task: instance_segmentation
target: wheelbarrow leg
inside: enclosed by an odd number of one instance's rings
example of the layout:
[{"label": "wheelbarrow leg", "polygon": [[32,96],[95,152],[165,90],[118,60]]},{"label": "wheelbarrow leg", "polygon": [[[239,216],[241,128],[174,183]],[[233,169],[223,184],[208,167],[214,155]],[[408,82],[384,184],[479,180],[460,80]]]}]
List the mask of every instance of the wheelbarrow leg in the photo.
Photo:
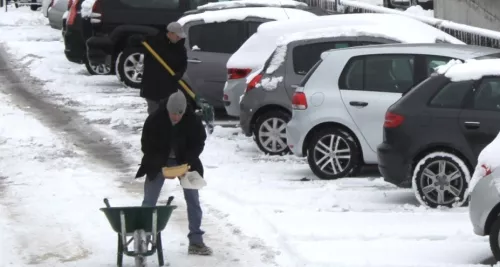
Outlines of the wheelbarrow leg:
[{"label": "wheelbarrow leg", "polygon": [[117,258],[117,265],[118,267],[122,267],[123,263],[123,244],[121,234],[118,234],[118,241]]},{"label": "wheelbarrow leg", "polygon": [[157,251],[159,266],[164,266],[164,261],[163,252],[161,236],[161,232],[160,231],[157,235]]}]

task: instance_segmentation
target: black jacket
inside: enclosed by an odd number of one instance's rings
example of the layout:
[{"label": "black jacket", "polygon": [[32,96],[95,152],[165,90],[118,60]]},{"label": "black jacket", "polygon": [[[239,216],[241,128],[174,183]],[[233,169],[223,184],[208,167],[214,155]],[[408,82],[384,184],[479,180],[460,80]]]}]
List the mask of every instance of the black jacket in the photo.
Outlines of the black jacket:
[{"label": "black jacket", "polygon": [[155,36],[148,36],[145,40],[176,74],[173,76],[165,69],[149,51],[145,50],[143,77],[142,77],[140,97],[156,101],[167,98],[179,88],[178,80],[180,80],[184,74],[187,68],[187,52],[185,46],[185,39],[182,39],[175,44],[170,42],[166,35],[166,31],[161,31]]},{"label": "black jacket", "polygon": [[[165,105],[161,105],[159,109],[147,117],[143,128],[141,141],[143,156],[140,167],[136,175],[136,178],[142,177],[147,174],[151,177],[155,177],[165,165],[169,157],[170,151],[173,148],[179,164],[188,163],[191,167],[191,171],[197,171],[202,177],[204,171],[203,166],[199,157],[203,150],[207,136],[200,117],[195,114],[193,110],[188,109],[179,123],[173,126],[171,122],[167,111]],[[175,147],[171,147],[171,143],[175,143]]]}]

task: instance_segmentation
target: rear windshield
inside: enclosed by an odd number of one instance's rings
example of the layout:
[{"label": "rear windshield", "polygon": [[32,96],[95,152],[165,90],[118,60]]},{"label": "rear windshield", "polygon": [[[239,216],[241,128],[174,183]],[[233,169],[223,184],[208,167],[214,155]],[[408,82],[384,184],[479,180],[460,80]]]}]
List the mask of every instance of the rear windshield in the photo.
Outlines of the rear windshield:
[{"label": "rear windshield", "polygon": [[300,81],[299,87],[304,87],[307,82],[312,75],[322,62],[324,60],[320,59],[308,72],[304,77],[301,82]]}]

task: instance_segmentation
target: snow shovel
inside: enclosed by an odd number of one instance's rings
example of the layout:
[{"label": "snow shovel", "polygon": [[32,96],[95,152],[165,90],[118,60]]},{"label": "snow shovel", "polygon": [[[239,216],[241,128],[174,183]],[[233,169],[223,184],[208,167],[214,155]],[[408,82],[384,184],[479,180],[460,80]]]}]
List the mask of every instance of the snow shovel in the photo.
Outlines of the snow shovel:
[{"label": "snow shovel", "polygon": [[[201,116],[203,120],[206,124],[207,131],[210,135],[213,131],[214,125],[214,108],[205,100],[196,95],[190,87],[181,79],[178,82],[183,89],[193,98],[197,105],[201,110],[196,111],[197,115]],[[160,56],[154,50],[147,42],[143,41],[142,44],[163,66],[173,77],[175,74],[174,72]]]}]

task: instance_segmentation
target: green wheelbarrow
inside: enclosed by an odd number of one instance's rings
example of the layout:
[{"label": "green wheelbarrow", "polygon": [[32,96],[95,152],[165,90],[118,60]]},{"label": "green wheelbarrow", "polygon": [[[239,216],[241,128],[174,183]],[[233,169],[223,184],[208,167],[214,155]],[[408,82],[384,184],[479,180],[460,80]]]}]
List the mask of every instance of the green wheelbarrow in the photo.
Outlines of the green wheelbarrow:
[{"label": "green wheelbarrow", "polygon": [[[165,206],[143,207],[111,207],[107,198],[103,199],[106,207],[100,209],[106,216],[112,228],[118,235],[117,258],[117,267],[123,267],[123,254],[135,258],[135,267],[146,267],[146,258],[157,252],[159,266],[165,266],[161,237],[161,231],[163,231],[167,224],[173,211],[177,206],[170,205],[174,197],[170,196]],[[134,250],[129,252],[128,245],[134,241]],[[151,249],[148,248],[151,243]]]}]

